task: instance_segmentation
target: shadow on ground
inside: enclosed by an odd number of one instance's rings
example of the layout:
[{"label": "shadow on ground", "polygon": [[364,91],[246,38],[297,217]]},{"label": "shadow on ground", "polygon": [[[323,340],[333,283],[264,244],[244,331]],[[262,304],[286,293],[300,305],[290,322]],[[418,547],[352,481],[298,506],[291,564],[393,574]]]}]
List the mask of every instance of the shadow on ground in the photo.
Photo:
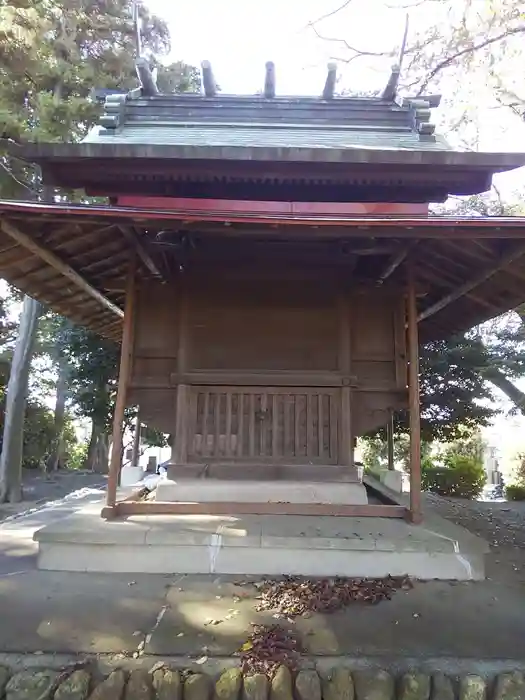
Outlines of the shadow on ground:
[{"label": "shadow on ground", "polygon": [[255,612],[257,589],[250,585],[235,585],[239,577],[137,575],[77,574],[31,571],[24,574],[0,579],[0,652],[115,653],[132,654],[141,650],[148,654],[198,657],[231,656],[246,640],[253,624],[282,624],[299,637],[306,653],[317,656],[358,655],[376,656],[385,655],[420,657],[445,656],[466,658],[519,659],[523,657],[523,631],[525,627],[525,592],[504,589],[490,581],[455,584],[440,582],[419,583],[411,590],[397,592],[391,600],[372,605],[353,603],[346,609],[333,614],[314,614],[291,621],[274,617],[272,612]]}]

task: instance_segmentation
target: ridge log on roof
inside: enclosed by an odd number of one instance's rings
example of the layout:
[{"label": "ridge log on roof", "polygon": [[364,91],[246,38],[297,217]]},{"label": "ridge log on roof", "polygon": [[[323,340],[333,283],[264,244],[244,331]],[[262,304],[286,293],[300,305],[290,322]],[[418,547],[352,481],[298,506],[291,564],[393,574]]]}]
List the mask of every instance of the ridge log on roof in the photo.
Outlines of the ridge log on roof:
[{"label": "ridge log on roof", "polygon": [[212,97],[216,96],[217,92],[217,85],[213,74],[212,67],[210,62],[206,60],[201,63],[202,86],[206,97]]},{"label": "ridge log on roof", "polygon": [[142,96],[149,97],[157,95],[159,93],[154,76],[147,59],[143,57],[138,57],[135,61],[136,70],[140,83]]},{"label": "ridge log on roof", "polygon": [[327,101],[333,99],[337,80],[337,65],[334,63],[329,63],[327,67],[327,75],[324,87],[322,94],[322,98]]},{"label": "ridge log on roof", "polygon": [[264,93],[264,97],[268,99],[274,98],[276,93],[276,86],[275,65],[272,61],[268,61],[265,65],[265,74]]}]

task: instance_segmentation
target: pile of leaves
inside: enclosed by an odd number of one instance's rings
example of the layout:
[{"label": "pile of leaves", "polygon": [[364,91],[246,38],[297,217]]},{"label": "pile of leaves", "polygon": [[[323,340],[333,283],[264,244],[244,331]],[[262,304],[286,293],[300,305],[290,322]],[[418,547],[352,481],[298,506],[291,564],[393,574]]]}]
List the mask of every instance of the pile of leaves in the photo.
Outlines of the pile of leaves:
[{"label": "pile of leaves", "polygon": [[273,610],[282,617],[291,618],[299,616],[306,616],[311,613],[329,613],[342,609],[355,602],[371,604],[376,604],[384,600],[389,600],[398,589],[408,590],[414,586],[408,577],[389,577],[379,579],[347,579],[343,578],[312,580],[295,577],[289,577],[276,581],[264,581],[258,584],[259,594],[259,602],[256,608],[257,611]]},{"label": "pile of leaves", "polygon": [[[275,611],[274,618],[283,618],[292,623],[296,617],[308,617],[314,613],[333,613],[354,603],[377,604],[384,600],[389,600],[398,589],[408,590],[414,586],[408,577],[386,577],[382,579],[347,579],[341,578],[313,580],[296,577],[286,577],[280,580],[266,580],[255,584],[259,594],[256,611]],[[285,666],[294,672],[297,668],[301,652],[301,645],[292,631],[278,624],[270,626],[253,625],[253,632],[239,651],[242,669],[245,674],[262,673],[271,679],[280,665]]]},{"label": "pile of leaves", "polygon": [[240,649],[241,665],[242,670],[245,675],[260,673],[272,678],[278,668],[282,665],[293,671],[297,669],[301,648],[296,638],[292,632],[278,625],[267,626],[261,625],[253,625],[253,630],[248,640]]}]

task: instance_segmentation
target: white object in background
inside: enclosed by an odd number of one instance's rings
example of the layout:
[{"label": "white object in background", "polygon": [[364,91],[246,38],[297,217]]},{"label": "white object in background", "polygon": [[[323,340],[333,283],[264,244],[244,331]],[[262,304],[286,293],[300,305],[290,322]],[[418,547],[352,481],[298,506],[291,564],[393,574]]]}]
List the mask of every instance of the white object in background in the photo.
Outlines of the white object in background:
[{"label": "white object in background", "polygon": [[122,467],[121,474],[120,484],[122,487],[131,486],[138,483],[143,479],[144,473],[143,467],[127,465]]}]

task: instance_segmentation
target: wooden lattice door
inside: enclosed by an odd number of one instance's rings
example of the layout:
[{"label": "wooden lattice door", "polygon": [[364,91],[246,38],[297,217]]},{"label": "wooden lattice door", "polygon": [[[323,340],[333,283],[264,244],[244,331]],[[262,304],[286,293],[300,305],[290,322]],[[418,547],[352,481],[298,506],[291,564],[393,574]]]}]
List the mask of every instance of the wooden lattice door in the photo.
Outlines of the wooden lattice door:
[{"label": "wooden lattice door", "polygon": [[319,388],[298,389],[257,387],[200,387],[193,387],[190,402],[189,446],[188,457],[190,461],[212,461],[217,462],[248,461],[308,464],[336,464],[338,455],[339,392],[335,389]]}]

